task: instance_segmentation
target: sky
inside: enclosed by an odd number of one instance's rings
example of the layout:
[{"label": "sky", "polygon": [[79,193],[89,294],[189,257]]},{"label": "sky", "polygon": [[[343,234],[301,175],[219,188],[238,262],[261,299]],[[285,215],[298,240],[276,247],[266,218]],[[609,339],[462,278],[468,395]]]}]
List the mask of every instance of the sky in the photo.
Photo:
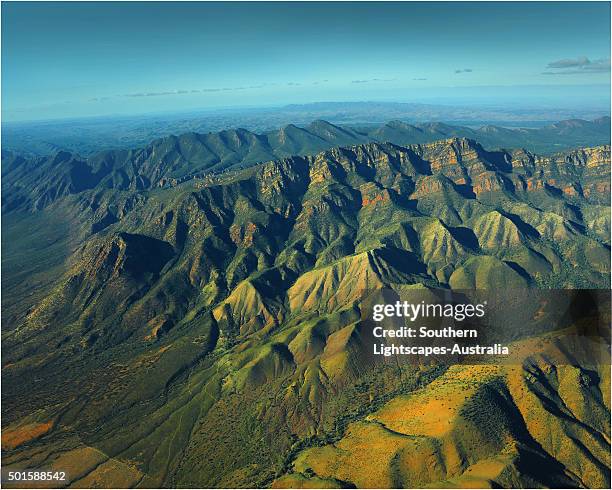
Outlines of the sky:
[{"label": "sky", "polygon": [[321,101],[383,101],[503,105],[610,105],[610,4],[606,2],[476,2],[362,3],[276,2],[272,3],[34,2],[2,2],[2,121],[17,121],[239,107],[260,107]]}]

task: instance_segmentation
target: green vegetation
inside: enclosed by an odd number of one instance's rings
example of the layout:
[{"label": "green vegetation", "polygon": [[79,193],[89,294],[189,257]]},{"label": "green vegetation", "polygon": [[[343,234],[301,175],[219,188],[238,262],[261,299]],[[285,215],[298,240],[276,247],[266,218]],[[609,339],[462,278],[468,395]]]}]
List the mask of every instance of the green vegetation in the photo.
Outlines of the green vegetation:
[{"label": "green vegetation", "polygon": [[[521,485],[609,485],[609,403],[609,376],[541,358],[537,370],[524,358],[514,366],[440,367],[372,356],[368,324],[362,320],[363,299],[372,292],[390,288],[402,294],[414,288],[610,287],[610,146],[574,150],[544,157],[524,151],[488,151],[473,140],[457,138],[408,146],[369,143],[251,165],[268,156],[260,139],[239,130],[205,138],[195,135],[160,140],[145,149],[102,153],[84,160],[64,152],[41,160],[10,159],[3,166],[3,395],[3,465],[14,468],[26,460],[31,468],[74,464],[78,469],[77,485],[257,487],[265,485],[328,486]],[[293,126],[279,133],[274,147],[281,152],[309,152]],[[210,168],[245,164],[248,168],[211,175]],[[489,432],[502,434],[506,445],[485,443]],[[319,129],[345,137],[344,129],[320,125]],[[217,144],[214,163],[203,149]],[[554,426],[554,440],[547,440],[544,426]],[[528,462],[534,453],[545,472]],[[427,471],[420,471],[414,461],[428,461]],[[521,331],[519,342],[534,331]],[[232,148],[223,158],[220,148]]]}]

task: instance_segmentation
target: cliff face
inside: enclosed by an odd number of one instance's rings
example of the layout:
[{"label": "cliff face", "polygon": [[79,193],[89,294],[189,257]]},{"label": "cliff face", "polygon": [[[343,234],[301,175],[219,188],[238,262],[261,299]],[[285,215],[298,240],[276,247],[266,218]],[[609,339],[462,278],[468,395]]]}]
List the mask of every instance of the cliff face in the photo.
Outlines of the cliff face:
[{"label": "cliff face", "polygon": [[[543,158],[525,151],[488,151],[471,139],[455,138],[405,147],[374,143],[328,150],[312,156],[294,156],[235,171],[150,189],[123,173],[126,180],[69,180],[80,164],[67,156],[58,157],[56,179],[42,187],[21,182],[25,202],[46,203],[31,216],[16,208],[7,215],[13,229],[43,213],[71,231],[57,238],[68,258],[64,267],[30,303],[15,292],[3,348],[3,422],[11,436],[5,447],[7,464],[73,464],[82,469],[77,484],[238,486],[307,486],[311,485],[406,486],[471,484],[596,486],[609,483],[609,379],[603,370],[526,358],[517,366],[461,366],[447,370],[423,366],[406,366],[398,376],[394,366],[367,355],[371,348],[361,314],[364,293],[385,288],[584,288],[610,288],[610,150],[608,146],[570,151]],[[249,136],[225,135],[238,148],[252,140]],[[281,134],[283,145],[295,144],[296,128]],[[501,441],[486,443],[489,433],[500,434]]]}]

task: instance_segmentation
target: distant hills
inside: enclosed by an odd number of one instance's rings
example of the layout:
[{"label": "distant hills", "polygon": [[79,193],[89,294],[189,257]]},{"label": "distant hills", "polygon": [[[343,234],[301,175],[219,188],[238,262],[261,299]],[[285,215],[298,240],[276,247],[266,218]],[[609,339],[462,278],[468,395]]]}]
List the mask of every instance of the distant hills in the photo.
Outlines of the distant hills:
[{"label": "distant hills", "polygon": [[[60,151],[68,151],[85,157],[107,149],[133,149],[147,146],[152,141],[176,135],[195,134],[202,139],[229,138],[241,136],[254,144],[252,156],[285,156],[291,155],[291,148],[309,154],[336,146],[357,144],[367,142],[391,142],[397,144],[413,144],[451,137],[465,137],[477,140],[489,149],[506,148],[521,148],[540,153],[548,153],[580,146],[590,146],[610,143],[610,118],[606,116],[592,120],[572,119],[553,124],[535,121],[530,124],[514,122],[510,128],[508,124],[484,123],[477,129],[474,122],[467,126],[455,123],[406,122],[403,111],[387,110],[353,121],[339,105],[336,112],[315,108],[300,108],[305,111],[299,118],[305,123],[284,124],[287,119],[294,121],[295,113],[285,107],[286,116],[279,116],[276,112],[246,113],[241,117],[230,113],[214,114],[186,120],[93,120],[5,125],[2,131],[2,149],[35,156],[48,156]],[[362,120],[375,121],[391,121],[385,124],[362,124]],[[319,111],[333,118],[324,120],[317,116]],[[465,120],[478,121],[468,114],[464,114]],[[376,114],[391,116],[384,119],[375,119]],[[279,143],[284,137],[289,141],[284,145]],[[244,127],[249,129],[234,130],[229,128]],[[226,152],[222,151],[218,158],[222,159]],[[219,147],[213,143],[213,152]],[[434,112],[435,117],[443,115]],[[336,120],[346,121],[339,124]]]},{"label": "distant hills", "polygon": [[548,153],[581,146],[591,146],[601,144],[609,144],[610,134],[610,117],[603,117],[593,121],[575,120],[568,120],[539,128],[517,128],[513,129],[490,125],[477,129],[461,126],[454,126],[441,123],[424,123],[412,125],[398,121],[393,121],[366,133],[374,141],[387,141],[401,145],[424,143],[446,138],[454,137],[474,139],[488,149],[511,149],[520,148],[539,153]]}]

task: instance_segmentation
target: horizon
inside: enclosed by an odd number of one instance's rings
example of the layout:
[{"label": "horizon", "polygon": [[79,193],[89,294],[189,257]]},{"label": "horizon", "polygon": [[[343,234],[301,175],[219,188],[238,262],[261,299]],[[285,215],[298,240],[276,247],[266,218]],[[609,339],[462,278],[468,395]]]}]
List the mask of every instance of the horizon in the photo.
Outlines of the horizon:
[{"label": "horizon", "polygon": [[[513,3],[357,3],[347,13],[343,3],[177,3],[61,3],[2,3],[2,123],[51,121],[104,117],[133,117],[190,112],[260,109],[309,104],[320,101],[349,102],[368,101],[478,107],[580,109],[610,110],[610,4],[602,2],[522,3],[519,10]],[[590,25],[579,37],[563,35],[577,24]],[[310,29],[294,29],[296,16]]]},{"label": "horizon", "polygon": [[[177,118],[201,115],[212,115],[226,113],[233,113],[281,110],[291,108],[305,108],[310,106],[352,104],[356,106],[369,104],[419,106],[442,109],[472,109],[508,111],[535,110],[547,111],[552,110],[571,113],[572,111],[602,113],[588,118],[580,115],[543,119],[536,119],[498,120],[500,125],[508,124],[515,126],[523,122],[557,122],[574,119],[590,121],[612,116],[612,109],[608,104],[578,107],[546,106],[533,106],[529,105],[521,107],[511,106],[507,104],[446,104],[442,103],[438,104],[431,103],[426,100],[416,101],[376,100],[322,100],[310,102],[262,105],[242,105],[211,107],[197,107],[175,110],[170,109],[166,110],[129,113],[117,113],[32,119],[0,120],[3,126],[19,125],[64,123],[78,121],[131,120],[157,118]],[[450,118],[437,118],[415,119],[401,117],[396,120],[415,123],[430,122],[445,122],[456,123],[460,120]],[[384,118],[370,121],[374,124],[387,122],[394,119]],[[481,118],[476,118],[471,121],[475,124],[488,121]],[[326,119],[323,117],[314,116],[312,121]]]}]

